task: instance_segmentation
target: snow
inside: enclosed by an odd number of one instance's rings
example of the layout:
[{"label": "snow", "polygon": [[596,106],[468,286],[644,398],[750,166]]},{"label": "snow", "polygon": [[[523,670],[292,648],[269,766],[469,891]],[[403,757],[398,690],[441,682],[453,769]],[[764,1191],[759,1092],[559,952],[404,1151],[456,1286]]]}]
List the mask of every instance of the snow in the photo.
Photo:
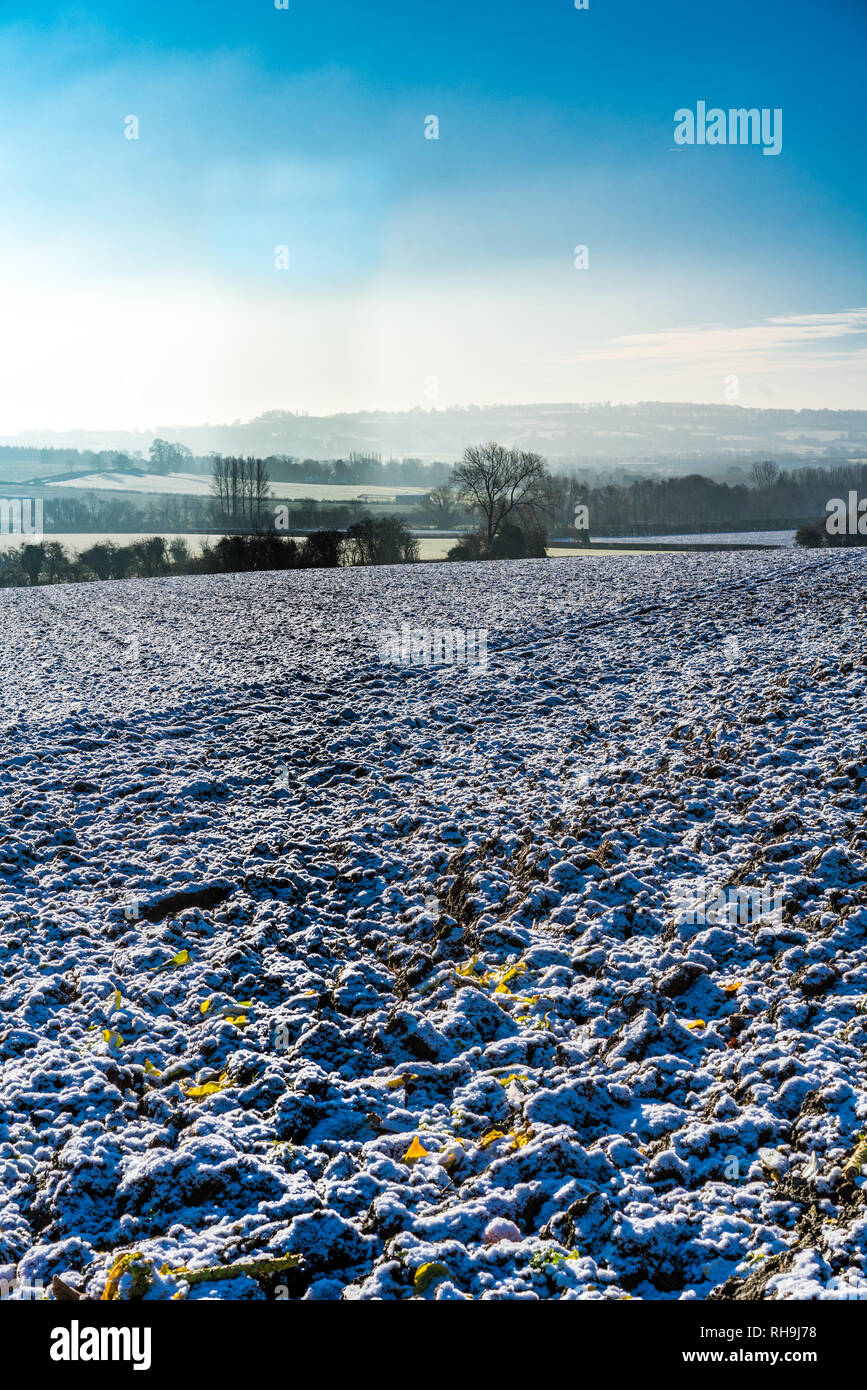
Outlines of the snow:
[{"label": "snow", "polygon": [[694,532],[686,532],[674,535],[620,536],[596,536],[599,543],[611,544],[622,542],[638,545],[642,542],[657,544],[706,544],[772,546],[794,548],[795,530],[772,530],[766,531]]},{"label": "snow", "polygon": [[[206,475],[170,472],[163,474],[119,472],[101,472],[48,481],[45,486],[72,489],[208,497],[213,495],[210,477]],[[275,499],[294,500],[311,499],[335,501],[368,500],[372,502],[425,496],[430,489],[423,486],[403,485],[292,483],[277,480],[271,485]]]},{"label": "snow", "polygon": [[[851,552],[655,555],[149,580],[0,592],[4,654],[0,844],[0,1270],[20,1298],[55,1276],[97,1298],[119,1253],[135,1251],[154,1264],[151,1298],[188,1290],[177,1270],[299,1254],[304,1268],[282,1284],[247,1276],[196,1284],[187,1297],[345,1299],[681,1299],[752,1286],[757,1297],[863,1298],[863,1176],[848,1165],[867,1125],[867,918],[864,558]],[[391,666],[378,655],[383,634],[402,625],[488,630],[486,669]],[[781,895],[782,911],[754,920],[681,920],[682,885],[706,883],[712,898],[733,881]]]}]

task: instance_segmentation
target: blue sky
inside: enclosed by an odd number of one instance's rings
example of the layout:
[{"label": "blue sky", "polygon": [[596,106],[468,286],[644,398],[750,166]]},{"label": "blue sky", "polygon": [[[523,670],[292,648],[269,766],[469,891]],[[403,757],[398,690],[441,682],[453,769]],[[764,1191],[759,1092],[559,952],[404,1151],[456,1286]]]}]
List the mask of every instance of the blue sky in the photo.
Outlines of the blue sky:
[{"label": "blue sky", "polygon": [[[443,0],[425,7],[386,0],[292,0],[286,12],[269,0],[25,5],[6,0],[0,25],[0,162],[8,211],[0,231],[6,325],[0,429],[151,426],[246,418],[266,409],[427,408],[467,402],[567,400],[737,400],[746,405],[866,406],[867,125],[861,97],[867,42],[864,0],[733,0],[713,6],[595,0],[582,12],[569,0]],[[706,105],[782,109],[783,151],[767,158],[757,146],[674,147],[674,111]],[[128,114],[140,120],[139,140],[123,138]],[[423,138],[428,115],[439,118],[439,140]],[[589,268],[575,269],[575,246],[589,247]],[[276,247],[288,247],[288,269],[275,268]]]}]

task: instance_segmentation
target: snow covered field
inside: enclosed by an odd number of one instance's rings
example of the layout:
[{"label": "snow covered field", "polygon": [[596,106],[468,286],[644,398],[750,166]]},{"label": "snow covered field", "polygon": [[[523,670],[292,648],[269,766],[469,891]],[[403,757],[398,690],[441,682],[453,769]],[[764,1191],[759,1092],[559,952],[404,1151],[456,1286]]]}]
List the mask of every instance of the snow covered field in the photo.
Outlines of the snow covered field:
[{"label": "snow covered field", "polygon": [[[155,474],[145,473],[106,472],[88,474],[49,482],[47,486],[68,489],[180,495],[207,497],[213,495],[210,477],[206,475],[179,473]],[[271,485],[274,499],[297,500],[313,499],[332,502],[360,500],[387,502],[401,498],[414,499],[425,495],[430,489],[422,486],[399,485],[296,483],[276,481]]]},{"label": "snow covered field", "polygon": [[[864,1296],[865,1217],[857,1146],[867,1123],[867,871],[864,556],[853,552],[653,555],[138,581],[0,593],[4,657],[0,833],[0,1274],[21,1298],[53,1279],[99,1298],[113,1269],[117,1296],[253,1299],[571,1299]],[[487,662],[456,668],[382,664],[378,647],[405,622],[417,629],[487,629]],[[736,921],[712,906],[688,919],[682,904],[738,892],[775,905]]]},{"label": "snow covered field", "polygon": [[598,536],[598,540],[605,543],[628,542],[632,544],[640,544],[642,540],[649,543],[706,544],[732,544],[766,546],[794,547],[794,530],[768,531],[692,532],[665,536],[661,535],[639,536]]}]

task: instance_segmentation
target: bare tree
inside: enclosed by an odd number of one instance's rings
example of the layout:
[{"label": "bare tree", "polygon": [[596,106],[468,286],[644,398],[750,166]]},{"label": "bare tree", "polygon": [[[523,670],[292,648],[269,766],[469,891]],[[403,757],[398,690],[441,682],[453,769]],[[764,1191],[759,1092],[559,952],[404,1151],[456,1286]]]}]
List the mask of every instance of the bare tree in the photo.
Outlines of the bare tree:
[{"label": "bare tree", "polygon": [[262,529],[263,513],[266,504],[272,496],[270,488],[270,476],[267,462],[260,458],[249,457],[245,459],[232,457],[224,459],[218,455],[212,460],[211,490],[217,501],[220,513],[224,523],[233,529]]},{"label": "bare tree", "polygon": [[768,459],[751,464],[750,476],[755,488],[764,490],[769,489],[775,484],[779,477],[780,471],[776,462]]},{"label": "bare tree", "polygon": [[533,509],[539,501],[542,488],[547,476],[545,462],[540,455],[515,448],[509,449],[493,442],[466,448],[461,464],[453,471],[453,485],[461,497],[482,517],[488,549],[509,517]]},{"label": "bare tree", "polygon": [[215,455],[212,461],[211,489],[217,501],[220,513],[225,517],[228,512],[228,462],[219,455]]},{"label": "bare tree", "polygon": [[230,457],[228,461],[228,511],[233,528],[237,528],[243,504],[243,487],[244,467],[243,460],[237,457]]},{"label": "bare tree", "polygon": [[265,503],[271,498],[270,481],[269,471],[266,462],[260,458],[248,459],[249,479],[249,491],[251,515],[251,522],[258,530],[262,525],[262,514]]},{"label": "bare tree", "polygon": [[536,511],[542,515],[555,535],[565,536],[575,529],[575,517],[577,504],[583,503],[587,489],[576,477],[562,475],[547,475],[538,490],[538,497],[535,503]]},{"label": "bare tree", "polygon": [[446,528],[451,527],[460,515],[460,507],[457,499],[450,486],[438,486],[429,492],[423,502],[423,510],[426,520],[430,521],[435,527]]}]

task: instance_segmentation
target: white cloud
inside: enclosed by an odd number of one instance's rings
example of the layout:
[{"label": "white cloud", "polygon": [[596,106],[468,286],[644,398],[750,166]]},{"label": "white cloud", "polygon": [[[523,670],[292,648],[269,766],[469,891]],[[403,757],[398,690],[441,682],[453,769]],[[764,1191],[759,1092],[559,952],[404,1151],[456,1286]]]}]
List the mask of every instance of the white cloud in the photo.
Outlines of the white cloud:
[{"label": "white cloud", "polygon": [[[867,307],[834,313],[793,315],[770,318],[761,323],[732,327],[714,326],[682,328],[655,333],[629,334],[614,338],[606,346],[588,351],[571,358],[573,362],[617,362],[640,361],[697,366],[731,363],[738,358],[748,360],[753,368],[756,355],[763,355],[767,369],[784,364],[779,354],[822,343],[867,333]],[[817,355],[813,361],[820,362],[824,359]]]}]

